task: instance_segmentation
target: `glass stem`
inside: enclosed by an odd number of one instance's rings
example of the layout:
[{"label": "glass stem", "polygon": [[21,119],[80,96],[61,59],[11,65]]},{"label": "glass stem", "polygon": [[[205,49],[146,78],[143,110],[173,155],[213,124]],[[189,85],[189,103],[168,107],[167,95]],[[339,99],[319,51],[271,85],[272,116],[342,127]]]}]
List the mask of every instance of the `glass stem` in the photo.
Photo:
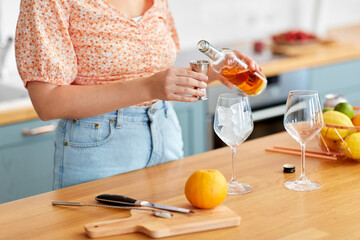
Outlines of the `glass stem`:
[{"label": "glass stem", "polygon": [[301,147],[301,174],[299,180],[307,180],[306,176],[305,175],[305,152],[306,144],[304,143],[300,143]]},{"label": "glass stem", "polygon": [[236,173],[235,174],[236,170],[236,149],[235,147],[231,147],[232,155],[232,175],[231,182],[237,182]]}]

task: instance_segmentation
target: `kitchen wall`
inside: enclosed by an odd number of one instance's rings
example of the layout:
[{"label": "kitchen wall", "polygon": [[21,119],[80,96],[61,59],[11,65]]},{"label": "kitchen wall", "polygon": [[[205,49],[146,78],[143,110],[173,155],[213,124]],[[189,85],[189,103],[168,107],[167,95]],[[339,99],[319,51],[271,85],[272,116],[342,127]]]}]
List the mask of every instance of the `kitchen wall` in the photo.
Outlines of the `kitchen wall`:
[{"label": "kitchen wall", "polygon": [[[205,39],[217,44],[224,44],[236,41],[250,41],[265,38],[274,33],[292,28],[300,28],[311,31],[316,31],[320,34],[323,34],[327,28],[359,22],[360,22],[360,0],[343,0],[341,1],[331,0],[225,0],[221,1],[217,0],[168,0],[174,16],[179,34],[182,50],[194,49],[198,40]],[[13,36],[15,29],[19,8],[20,0],[0,0],[0,34],[2,42],[9,36]],[[13,47],[7,57],[5,76],[5,81],[10,84],[17,85],[21,85],[15,65],[14,51]]]},{"label": "kitchen wall", "polygon": [[207,39],[213,42],[220,42],[247,41],[267,37],[271,34],[292,28],[301,28],[310,31],[315,31],[322,35],[328,27],[350,24],[356,22],[360,22],[360,0],[342,0],[342,1],[330,0],[227,0],[221,1],[215,0],[169,0],[181,39],[182,48],[193,48],[199,39]]}]

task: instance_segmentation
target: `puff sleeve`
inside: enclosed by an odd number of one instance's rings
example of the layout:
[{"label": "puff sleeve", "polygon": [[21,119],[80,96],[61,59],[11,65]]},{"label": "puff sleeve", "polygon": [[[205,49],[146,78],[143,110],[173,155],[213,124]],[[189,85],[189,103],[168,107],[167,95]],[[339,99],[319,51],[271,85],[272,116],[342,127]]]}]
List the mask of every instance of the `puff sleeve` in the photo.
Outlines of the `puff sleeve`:
[{"label": "puff sleeve", "polygon": [[25,86],[31,81],[38,81],[52,83],[58,85],[68,85],[72,83],[76,77],[77,73],[77,60],[73,45],[68,31],[69,25],[70,7],[67,0],[21,0],[20,12],[17,24],[15,40],[15,52],[18,71],[23,81]]}]

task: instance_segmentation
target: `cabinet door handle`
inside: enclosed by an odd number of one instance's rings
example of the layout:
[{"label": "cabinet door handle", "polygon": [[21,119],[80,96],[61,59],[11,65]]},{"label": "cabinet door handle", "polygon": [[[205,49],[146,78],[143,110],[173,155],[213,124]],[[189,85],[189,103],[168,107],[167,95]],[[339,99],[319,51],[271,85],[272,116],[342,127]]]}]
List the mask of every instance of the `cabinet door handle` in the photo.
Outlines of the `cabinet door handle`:
[{"label": "cabinet door handle", "polygon": [[22,130],[22,134],[25,136],[33,136],[37,135],[51,132],[55,130],[57,125],[56,123],[52,123],[52,124],[46,126],[38,127],[39,128],[28,129],[26,128]]}]

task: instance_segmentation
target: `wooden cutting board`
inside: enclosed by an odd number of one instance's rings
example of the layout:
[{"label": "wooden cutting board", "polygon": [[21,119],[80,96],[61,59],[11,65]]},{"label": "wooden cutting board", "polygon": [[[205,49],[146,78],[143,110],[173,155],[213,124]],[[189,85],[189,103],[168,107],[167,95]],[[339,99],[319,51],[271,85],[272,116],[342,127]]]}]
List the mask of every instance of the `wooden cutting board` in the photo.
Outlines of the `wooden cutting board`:
[{"label": "wooden cutting board", "polygon": [[205,209],[207,210],[191,208],[196,213],[183,214],[185,213],[177,213],[173,212],[173,218],[163,218],[155,217],[152,212],[148,211],[131,210],[131,216],[127,218],[91,223],[85,225],[85,232],[89,237],[94,238],[124,234],[138,232],[143,233],[152,238],[158,238],[196,232],[216,229],[235,226],[239,225],[241,218],[234,212],[224,205],[221,205],[213,209]]},{"label": "wooden cutting board", "polygon": [[323,40],[315,41],[311,43],[303,44],[275,44],[275,43],[271,45],[272,52],[275,54],[284,54],[290,56],[296,56],[313,53],[317,51],[321,51],[322,49],[337,45],[337,42],[329,39],[330,40]]}]

